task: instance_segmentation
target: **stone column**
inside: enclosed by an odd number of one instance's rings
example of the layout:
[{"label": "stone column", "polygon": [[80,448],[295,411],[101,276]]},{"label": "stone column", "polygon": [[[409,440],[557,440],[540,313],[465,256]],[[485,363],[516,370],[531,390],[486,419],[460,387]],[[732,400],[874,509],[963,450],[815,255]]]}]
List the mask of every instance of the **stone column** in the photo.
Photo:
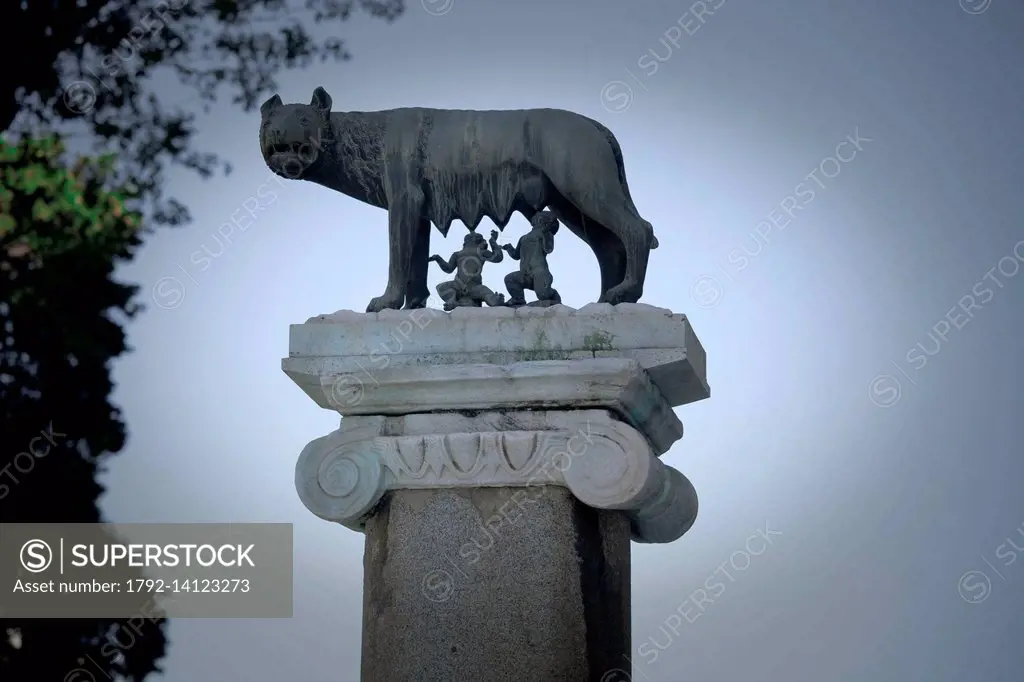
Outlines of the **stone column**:
[{"label": "stone column", "polygon": [[342,414],[341,428],[306,445],[296,466],[296,486],[303,503],[317,516],[365,533],[362,682],[436,680],[607,682],[631,671],[629,542],[665,543],[680,538],[695,521],[698,497],[687,478],[658,459],[684,433],[672,408],[709,397],[703,350],[683,315],[641,304],[594,304],[581,308],[460,308],[450,313],[429,309],[368,314],[341,311],[292,326],[285,372],[320,406]]}]

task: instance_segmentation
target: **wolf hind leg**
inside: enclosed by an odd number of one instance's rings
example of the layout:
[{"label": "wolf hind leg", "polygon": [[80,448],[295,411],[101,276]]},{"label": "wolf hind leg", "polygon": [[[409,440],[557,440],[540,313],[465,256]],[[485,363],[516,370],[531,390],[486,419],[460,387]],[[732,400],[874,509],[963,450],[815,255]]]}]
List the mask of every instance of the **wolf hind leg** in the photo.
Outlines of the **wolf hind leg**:
[{"label": "wolf hind leg", "polygon": [[551,205],[551,210],[559,220],[572,232],[591,248],[598,262],[600,273],[601,287],[598,300],[603,301],[608,291],[624,280],[626,267],[626,255],[621,243],[618,239],[608,228],[584,214],[580,209],[563,199]]},{"label": "wolf hind leg", "polygon": [[625,266],[623,276],[619,283],[604,292],[603,301],[614,305],[620,303],[635,303],[642,297],[651,247],[655,241],[650,224],[624,208],[618,208],[617,204],[605,202],[597,209],[601,222],[607,226],[618,243],[618,247],[614,251],[625,255]]}]

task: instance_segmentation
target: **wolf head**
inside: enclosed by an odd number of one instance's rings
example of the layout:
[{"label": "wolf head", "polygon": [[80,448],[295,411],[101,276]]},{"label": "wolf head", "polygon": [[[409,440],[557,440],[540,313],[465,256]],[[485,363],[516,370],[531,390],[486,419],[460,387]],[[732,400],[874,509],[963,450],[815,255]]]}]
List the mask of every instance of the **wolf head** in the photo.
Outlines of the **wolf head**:
[{"label": "wolf head", "polygon": [[269,168],[279,175],[291,179],[302,179],[317,163],[323,155],[330,136],[330,115],[332,99],[323,87],[316,87],[309,104],[283,104],[279,94],[269,98],[261,107],[260,145],[265,160]]}]

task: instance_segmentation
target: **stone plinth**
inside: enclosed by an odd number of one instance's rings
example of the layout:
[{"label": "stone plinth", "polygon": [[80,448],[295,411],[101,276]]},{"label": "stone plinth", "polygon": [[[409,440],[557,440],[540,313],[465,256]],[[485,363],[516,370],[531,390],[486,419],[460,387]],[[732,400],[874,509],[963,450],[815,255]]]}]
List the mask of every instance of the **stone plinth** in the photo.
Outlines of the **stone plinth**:
[{"label": "stone plinth", "polygon": [[659,459],[684,432],[672,408],[708,397],[704,352],[683,315],[641,304],[595,304],[575,311],[567,307],[389,311],[373,315],[343,311],[294,325],[284,371],[320,406],[342,414],[341,428],[306,445],[296,466],[296,487],[303,502],[315,515],[366,533],[363,680],[450,679],[518,679],[599,680],[607,671],[629,667],[629,541],[669,543],[686,533],[697,515],[697,495],[686,477]]},{"label": "stone plinth", "polygon": [[[598,304],[575,310],[563,305],[540,308],[459,308],[450,313],[434,309],[403,311],[389,310],[374,314],[345,311],[318,316],[291,328],[289,356],[282,369],[320,405],[344,414],[368,414],[391,405],[379,371],[402,367],[486,365],[505,366],[522,362],[606,358],[635,360],[671,406],[680,406],[709,397],[705,353],[684,315],[646,304]],[[345,373],[351,375],[350,386],[364,386],[380,398],[332,400],[321,388]],[[387,414],[402,413],[396,407]]]}]

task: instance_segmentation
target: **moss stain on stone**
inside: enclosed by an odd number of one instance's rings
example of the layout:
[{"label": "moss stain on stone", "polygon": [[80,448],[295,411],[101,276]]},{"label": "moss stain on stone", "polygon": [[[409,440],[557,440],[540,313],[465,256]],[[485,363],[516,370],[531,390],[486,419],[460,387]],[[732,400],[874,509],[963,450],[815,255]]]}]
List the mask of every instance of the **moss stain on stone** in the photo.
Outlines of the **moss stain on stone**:
[{"label": "moss stain on stone", "polygon": [[571,359],[571,351],[564,350],[559,346],[552,346],[543,329],[539,329],[530,348],[524,349],[522,361],[565,360]]},{"label": "moss stain on stone", "polygon": [[608,332],[602,330],[598,330],[584,336],[583,349],[592,353],[593,357],[596,357],[596,353],[600,351],[612,351],[616,350],[613,345],[614,335]]}]

